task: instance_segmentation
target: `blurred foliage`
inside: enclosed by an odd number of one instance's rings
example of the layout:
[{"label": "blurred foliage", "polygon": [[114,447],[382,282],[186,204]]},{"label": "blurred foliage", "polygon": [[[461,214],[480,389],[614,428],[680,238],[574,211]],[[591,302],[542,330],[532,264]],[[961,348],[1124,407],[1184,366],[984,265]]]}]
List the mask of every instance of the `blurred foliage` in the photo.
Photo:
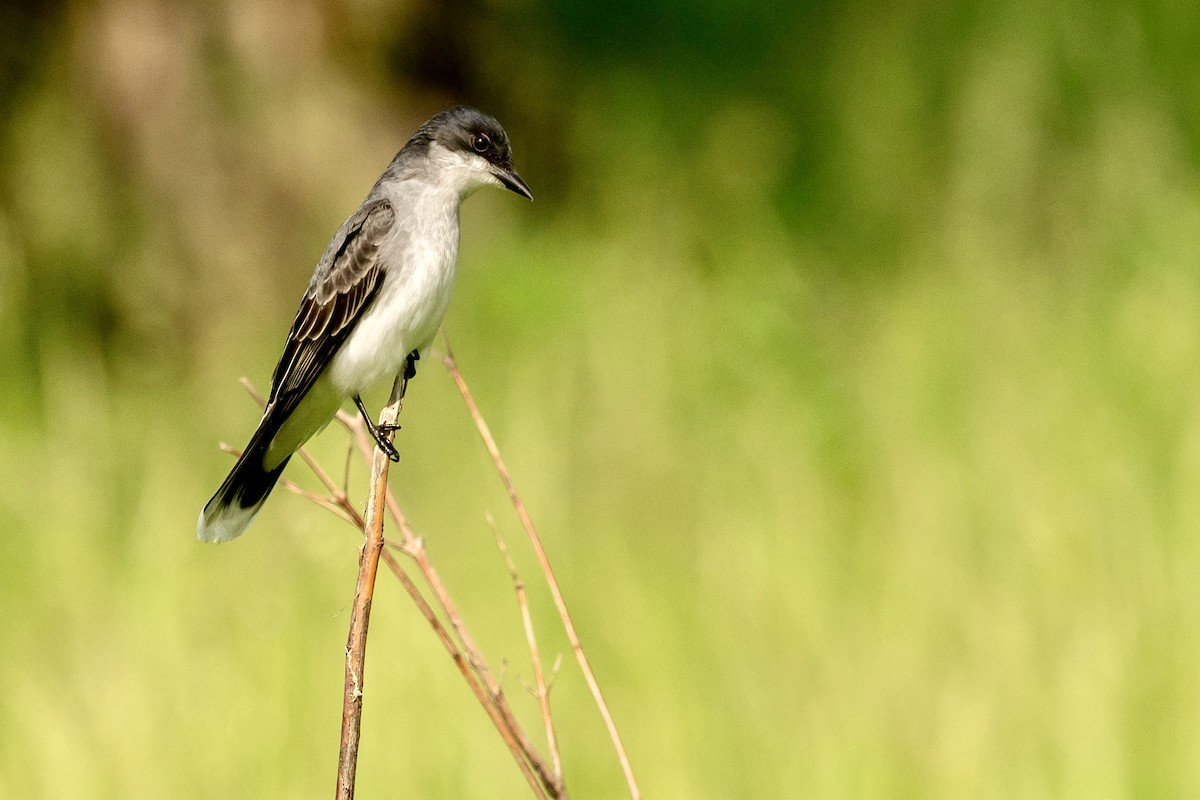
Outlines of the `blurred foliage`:
[{"label": "blurred foliage", "polygon": [[[8,3],[0,13],[0,503],[0,797],[296,797],[333,785],[344,638],[357,553],[353,531],[282,491],[243,541],[219,549],[194,542],[193,518],[230,463],[214,443],[248,436],[256,413],[235,383],[241,373],[265,386],[298,297],[324,244],[420,120],[456,101],[479,105],[506,124],[536,203],[483,192],[464,208],[462,267],[446,330],[549,547],[648,797],[1171,797],[1200,795],[1200,404],[1200,69],[1200,19],[1184,5],[1155,2],[754,3],[513,0],[183,3],[107,0],[90,3]],[[385,580],[372,635],[360,789],[429,797],[522,796],[520,776],[422,622]],[[515,548],[520,534],[447,377],[430,363],[410,392],[395,484],[488,653],[509,663],[507,686],[537,730],[511,588],[483,517],[490,510]],[[619,796],[621,778],[577,673],[565,665],[553,694],[574,796]],[[533,594],[545,653],[567,652],[546,597]],[[332,430],[313,444],[327,465],[341,464],[343,444]]]}]

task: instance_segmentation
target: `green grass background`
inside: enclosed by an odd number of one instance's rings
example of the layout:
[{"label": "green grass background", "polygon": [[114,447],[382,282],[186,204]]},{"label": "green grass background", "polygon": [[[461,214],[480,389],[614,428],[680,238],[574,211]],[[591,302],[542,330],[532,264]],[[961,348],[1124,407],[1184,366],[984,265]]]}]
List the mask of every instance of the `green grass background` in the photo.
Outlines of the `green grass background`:
[{"label": "green grass background", "polygon": [[[420,120],[452,102],[477,103],[504,121],[536,203],[485,191],[464,206],[460,282],[445,328],[545,541],[648,798],[805,797],[1200,797],[1200,26],[1194,13],[1170,3],[685,4],[674,0],[172,4],[111,0],[4,10],[0,105],[0,797],[318,797],[334,787],[345,635],[358,555],[353,531],[301,499],[279,491],[245,539],[217,548],[194,541],[194,517],[231,463],[216,442],[243,443],[257,418],[236,377],[266,384],[299,295],[325,242]],[[532,732],[540,736],[517,609],[485,516],[494,514],[528,581],[544,654],[565,656],[553,693],[569,787],[575,797],[620,797],[623,780],[502,491],[447,375],[433,362],[412,385],[392,483]],[[518,797],[528,791],[491,726],[398,586],[384,575],[372,615],[359,796]],[[340,463],[345,442],[331,429],[312,448],[329,465]]]}]

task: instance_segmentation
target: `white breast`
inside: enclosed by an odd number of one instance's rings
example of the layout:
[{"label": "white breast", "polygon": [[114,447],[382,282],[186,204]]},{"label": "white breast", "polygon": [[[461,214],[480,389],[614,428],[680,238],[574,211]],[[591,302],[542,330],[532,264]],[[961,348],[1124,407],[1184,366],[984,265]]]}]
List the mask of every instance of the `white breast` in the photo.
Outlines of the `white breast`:
[{"label": "white breast", "polygon": [[408,354],[414,350],[427,352],[446,313],[455,280],[459,232],[458,217],[460,192],[440,190],[423,183],[403,182],[392,187],[385,194],[396,209],[397,219],[393,236],[381,249],[379,256],[384,266],[383,282],[376,297],[332,362],[330,374],[334,387],[348,396],[360,393],[384,378],[391,378],[401,369]]}]

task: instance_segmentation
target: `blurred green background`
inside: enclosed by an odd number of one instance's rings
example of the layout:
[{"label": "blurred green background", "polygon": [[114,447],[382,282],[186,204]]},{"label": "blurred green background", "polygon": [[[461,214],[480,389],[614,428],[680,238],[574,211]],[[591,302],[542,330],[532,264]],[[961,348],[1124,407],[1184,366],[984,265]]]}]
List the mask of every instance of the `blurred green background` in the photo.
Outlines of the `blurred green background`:
[{"label": "blurred green background", "polygon": [[[266,385],[297,302],[324,244],[421,120],[452,103],[473,103],[502,120],[537,202],[484,191],[465,205],[459,283],[445,329],[546,542],[648,798],[905,797],[1200,797],[1200,15],[1171,2],[726,3],[671,0],[503,0],[199,3],[103,0],[3,6],[0,26],[0,797],[319,797],[334,788],[345,634],[358,554],[353,530],[288,492],[278,492],[247,537],[221,548],[195,542],[194,517],[232,463],[216,442],[244,443],[258,417],[237,376]],[[445,371],[428,363],[410,391],[393,484],[533,734],[540,738],[516,604],[484,515],[494,513],[530,584],[544,654],[567,656],[553,692],[569,786],[577,798],[621,796],[623,781],[501,489]],[[359,796],[520,797],[528,792],[490,724],[394,581],[383,575],[373,614]],[[330,467],[341,463],[345,440],[331,429],[312,448]]]}]

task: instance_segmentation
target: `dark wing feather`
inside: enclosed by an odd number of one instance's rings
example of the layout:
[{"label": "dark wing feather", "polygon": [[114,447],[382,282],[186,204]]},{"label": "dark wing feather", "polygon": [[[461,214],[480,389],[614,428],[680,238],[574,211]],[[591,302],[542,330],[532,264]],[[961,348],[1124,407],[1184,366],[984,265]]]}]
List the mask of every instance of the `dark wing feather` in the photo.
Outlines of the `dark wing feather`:
[{"label": "dark wing feather", "polygon": [[377,200],[365,205],[347,220],[332,241],[317,268],[302,300],[272,380],[268,410],[285,418],[311,387],[353,329],[364,309],[378,290],[383,275],[377,257],[381,246],[393,227],[395,213],[389,201]]}]

